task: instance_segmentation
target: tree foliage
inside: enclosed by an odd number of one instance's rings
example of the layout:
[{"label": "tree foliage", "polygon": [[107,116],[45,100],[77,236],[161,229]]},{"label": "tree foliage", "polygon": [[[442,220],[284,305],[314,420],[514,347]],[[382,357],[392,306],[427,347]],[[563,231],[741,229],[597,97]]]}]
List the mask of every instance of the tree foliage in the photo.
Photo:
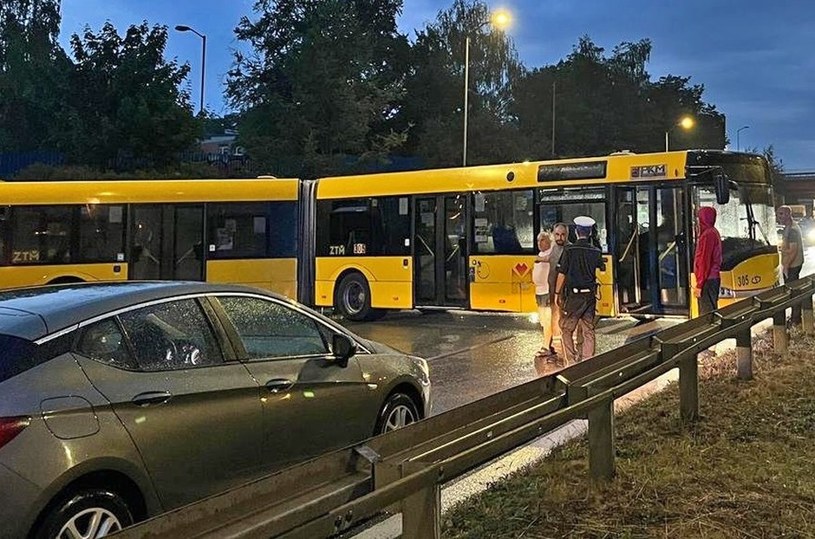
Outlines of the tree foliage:
[{"label": "tree foliage", "polygon": [[511,112],[513,84],[524,72],[512,42],[507,34],[490,26],[490,9],[484,0],[455,0],[451,8],[439,12],[437,19],[419,32],[411,56],[411,68],[407,80],[407,97],[404,108],[404,121],[412,127],[406,150],[419,153],[430,166],[452,166],[461,163],[463,140],[463,119],[466,39],[470,38],[468,101],[468,165],[511,160],[517,157],[517,137]]},{"label": "tree foliage", "polygon": [[244,114],[240,126],[240,140],[254,160],[274,174],[312,175],[334,170],[350,156],[378,157],[386,154],[403,139],[392,131],[403,99],[404,67],[408,49],[406,38],[397,32],[396,19],[402,7],[402,0],[258,0],[254,7],[256,19],[243,18],[236,29],[237,38],[251,45],[253,52],[248,55],[236,52],[234,68],[230,71],[226,94],[231,104]]},{"label": "tree foliage", "polygon": [[123,157],[140,167],[171,162],[177,152],[191,147],[199,132],[198,122],[193,118],[188,95],[179,89],[190,68],[164,59],[168,28],[161,26],[149,27],[147,23],[131,26],[122,37],[109,22],[98,32],[87,29],[82,36],[74,35],[71,40],[72,58],[59,46],[60,0],[4,0],[0,5],[0,151],[58,150],[66,154],[71,163],[108,166],[122,161]]},{"label": "tree foliage", "polygon": [[0,4],[0,151],[24,151],[54,148],[54,127],[51,121],[54,112],[59,110],[65,89],[67,61],[64,53],[57,43],[60,20],[60,0],[3,0]]},{"label": "tree foliage", "polygon": [[[525,152],[536,156],[570,156],[599,155],[619,150],[646,152],[664,150],[665,132],[669,134],[670,148],[724,148],[724,117],[702,100],[703,86],[690,84],[690,78],[668,75],[654,82],[646,70],[652,47],[649,40],[621,43],[608,55],[588,37],[583,36],[568,57],[556,65],[536,69],[526,74],[518,84],[515,93],[514,111],[518,119],[521,138],[526,141]],[[676,126],[680,118],[687,115],[694,117],[697,125],[687,132]],[[553,98],[554,102],[554,155],[552,151]]]},{"label": "tree foliage", "polygon": [[61,146],[72,158],[90,164],[104,165],[126,159],[145,160],[158,164],[165,164],[173,160],[175,154],[190,147],[200,133],[200,126],[194,117],[188,93],[180,89],[189,72],[189,66],[165,60],[164,56],[168,35],[166,26],[150,26],[146,22],[130,27],[122,37],[111,23],[106,23],[98,33],[87,28],[82,36],[74,34],[71,39],[74,63],[70,78],[71,93],[68,97],[68,112],[64,114]]}]

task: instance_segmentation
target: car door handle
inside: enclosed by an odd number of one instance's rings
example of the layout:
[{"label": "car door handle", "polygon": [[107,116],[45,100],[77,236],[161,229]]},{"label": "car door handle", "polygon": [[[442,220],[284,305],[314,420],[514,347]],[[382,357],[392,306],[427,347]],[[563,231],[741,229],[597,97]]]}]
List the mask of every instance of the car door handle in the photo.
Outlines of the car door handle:
[{"label": "car door handle", "polygon": [[290,388],[294,385],[294,382],[288,379],[279,378],[281,379],[273,379],[268,381],[264,386],[272,393],[277,393],[286,390]]},{"label": "car door handle", "polygon": [[145,406],[163,404],[167,402],[171,399],[172,395],[170,392],[164,391],[157,391],[155,392],[147,392],[139,394],[132,398],[132,402],[138,406]]}]

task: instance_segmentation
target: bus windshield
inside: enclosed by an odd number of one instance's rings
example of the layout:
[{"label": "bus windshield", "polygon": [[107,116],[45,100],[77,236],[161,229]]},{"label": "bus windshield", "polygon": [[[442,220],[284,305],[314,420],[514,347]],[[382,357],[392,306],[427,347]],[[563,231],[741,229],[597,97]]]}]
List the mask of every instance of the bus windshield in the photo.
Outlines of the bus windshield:
[{"label": "bus windshield", "polygon": [[[716,227],[722,236],[725,267],[737,263],[756,253],[774,251],[775,235],[775,215],[769,186],[758,184],[740,184],[737,189],[732,187],[728,204],[723,205],[717,204],[713,186],[707,185],[694,185],[694,204],[695,214],[699,208],[707,206],[715,208],[717,212]],[[698,223],[694,222],[694,228],[698,227]],[[695,230],[697,237],[699,231]]]}]

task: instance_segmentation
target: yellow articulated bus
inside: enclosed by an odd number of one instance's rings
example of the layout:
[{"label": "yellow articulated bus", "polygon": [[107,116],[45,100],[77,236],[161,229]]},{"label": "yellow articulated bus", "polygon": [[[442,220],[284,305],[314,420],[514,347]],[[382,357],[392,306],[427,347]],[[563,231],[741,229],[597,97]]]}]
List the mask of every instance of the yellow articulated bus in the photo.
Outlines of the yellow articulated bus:
[{"label": "yellow articulated bus", "polygon": [[200,280],[248,284],[296,297],[297,289],[300,180],[294,179],[229,180],[62,181],[58,182],[0,182],[0,288],[43,284],[101,280],[154,279]]},{"label": "yellow articulated bus", "polygon": [[603,316],[626,314],[641,316],[694,316],[692,260],[697,229],[696,211],[703,206],[714,206],[718,212],[717,226],[723,238],[723,262],[720,306],[778,284],[779,261],[775,238],[775,216],[769,167],[761,156],[715,151],[678,151],[649,154],[625,153],[602,157],[318,179],[309,186],[313,228],[314,267],[309,269],[308,285],[315,286],[300,297],[319,306],[333,306],[353,320],[373,319],[390,309],[430,308],[465,309],[527,313],[535,312],[534,286],[531,279],[538,230],[550,230],[559,222],[568,223],[573,238],[572,218],[586,214],[598,221],[593,240],[603,252],[607,270],[598,274],[598,313]]}]

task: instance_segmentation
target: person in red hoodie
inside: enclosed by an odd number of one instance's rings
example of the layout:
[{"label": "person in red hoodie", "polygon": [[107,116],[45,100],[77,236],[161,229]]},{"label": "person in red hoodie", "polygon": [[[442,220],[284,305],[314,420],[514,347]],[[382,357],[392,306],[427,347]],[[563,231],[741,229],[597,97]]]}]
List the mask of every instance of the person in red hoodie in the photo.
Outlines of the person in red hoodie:
[{"label": "person in red hoodie", "polygon": [[694,295],[698,299],[699,313],[704,314],[718,309],[718,300],[721,281],[720,276],[720,270],[722,259],[722,244],[720,235],[715,226],[717,214],[715,209],[711,207],[701,207],[698,213],[700,233],[697,242],[694,260],[694,272],[696,280]]}]

